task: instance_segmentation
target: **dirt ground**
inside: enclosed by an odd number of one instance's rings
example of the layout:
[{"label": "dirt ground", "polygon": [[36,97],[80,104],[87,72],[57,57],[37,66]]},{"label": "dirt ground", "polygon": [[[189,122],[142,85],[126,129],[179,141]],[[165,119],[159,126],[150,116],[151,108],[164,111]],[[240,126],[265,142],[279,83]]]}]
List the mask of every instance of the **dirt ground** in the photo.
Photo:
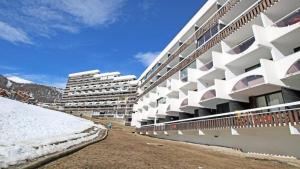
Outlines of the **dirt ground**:
[{"label": "dirt ground", "polygon": [[[116,122],[113,122],[113,128],[106,139],[100,142],[87,147],[75,153],[48,164],[41,168],[46,169],[59,169],[63,168],[74,169],[236,169],[292,169],[297,167],[289,165],[285,163],[274,160],[267,160],[243,156],[238,153],[226,153],[207,148],[198,145],[164,140],[143,136],[133,133],[133,129],[129,127],[125,127]],[[102,120],[101,122],[105,124],[108,121]]]}]

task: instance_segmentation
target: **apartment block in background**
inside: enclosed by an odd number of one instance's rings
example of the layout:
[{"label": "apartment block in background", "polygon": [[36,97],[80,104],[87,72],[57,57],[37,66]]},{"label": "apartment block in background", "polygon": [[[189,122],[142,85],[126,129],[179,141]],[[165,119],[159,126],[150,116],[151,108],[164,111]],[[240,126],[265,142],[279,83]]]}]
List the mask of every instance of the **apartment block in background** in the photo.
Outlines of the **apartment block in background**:
[{"label": "apartment block in background", "polygon": [[124,76],[117,72],[102,73],[98,70],[93,70],[91,71],[82,72],[70,74],[68,80],[67,85],[62,98],[64,106],[64,112],[70,113],[78,115],[95,116],[106,116],[120,118],[131,118],[132,108],[137,95],[137,83],[135,75],[128,75]]}]

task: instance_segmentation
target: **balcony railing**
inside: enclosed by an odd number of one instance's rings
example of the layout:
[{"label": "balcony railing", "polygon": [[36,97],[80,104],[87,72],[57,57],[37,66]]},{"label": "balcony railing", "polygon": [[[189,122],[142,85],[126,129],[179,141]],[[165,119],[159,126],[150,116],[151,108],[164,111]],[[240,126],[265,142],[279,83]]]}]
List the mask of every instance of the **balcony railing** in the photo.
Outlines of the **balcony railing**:
[{"label": "balcony railing", "polygon": [[151,126],[144,126],[136,130],[139,132],[163,131],[176,130],[192,130],[213,129],[236,128],[262,127],[269,126],[276,127],[285,125],[290,124],[294,126],[299,125],[300,113],[300,109],[293,109],[295,110],[283,111],[274,112],[260,113],[252,113],[241,115],[233,115],[225,117],[211,119],[192,121],[189,122],[171,123],[165,125]]},{"label": "balcony railing", "polygon": [[211,61],[207,63],[200,68],[201,71],[205,71],[210,70],[213,66],[213,61]]},{"label": "balcony railing", "polygon": [[213,90],[210,90],[205,93],[204,94],[201,98],[201,101],[209,99],[216,97],[216,93],[215,89],[211,89]]},{"label": "balcony railing", "polygon": [[230,54],[238,54],[243,52],[249,48],[255,41],[255,37],[253,37],[255,36],[251,37],[241,42],[241,43],[234,47],[229,51],[227,52]]},{"label": "balcony railing", "polygon": [[[142,128],[137,128],[137,132],[144,132],[158,131],[181,130],[192,130],[213,129],[236,128],[242,128],[265,127],[274,127],[290,125],[294,126],[296,125],[300,125],[300,111],[299,107],[300,102],[293,102],[295,103],[290,103],[273,106],[264,107],[241,111],[240,113],[234,112],[220,114],[200,117],[175,121],[173,122],[159,123],[155,125],[149,125],[140,127]],[[284,108],[284,110],[270,111],[270,110],[276,108]]]},{"label": "balcony railing", "polygon": [[264,83],[264,79],[262,75],[251,75],[253,76],[249,76],[244,78],[236,83],[235,86],[234,86],[232,91],[237,91],[248,88]]},{"label": "balcony railing", "polygon": [[297,61],[288,69],[287,74],[288,75],[298,72],[300,72],[300,60]]},{"label": "balcony railing", "polygon": [[276,26],[279,27],[284,27],[295,24],[296,23],[300,22],[300,9],[296,9],[298,10],[288,15],[276,23]]}]

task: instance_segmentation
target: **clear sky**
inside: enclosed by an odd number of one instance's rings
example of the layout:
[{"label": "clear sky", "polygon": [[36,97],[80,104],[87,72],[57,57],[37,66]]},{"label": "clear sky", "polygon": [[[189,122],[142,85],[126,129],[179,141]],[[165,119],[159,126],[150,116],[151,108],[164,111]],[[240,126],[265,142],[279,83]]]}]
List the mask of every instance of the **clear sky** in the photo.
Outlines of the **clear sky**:
[{"label": "clear sky", "polygon": [[206,0],[12,0],[1,0],[0,3],[0,74],[8,76],[17,76],[38,83],[56,86],[60,87],[64,87],[69,73],[98,69],[102,72],[115,71],[119,71],[123,74],[133,74],[139,77],[140,75],[157,54],[162,50],[201,7]]}]

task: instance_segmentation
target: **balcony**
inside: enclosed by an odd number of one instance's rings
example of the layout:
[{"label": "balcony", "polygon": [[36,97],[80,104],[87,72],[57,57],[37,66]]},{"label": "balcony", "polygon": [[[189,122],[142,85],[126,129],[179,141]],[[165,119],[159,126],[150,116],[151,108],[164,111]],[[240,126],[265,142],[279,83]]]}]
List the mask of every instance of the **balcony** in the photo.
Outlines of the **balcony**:
[{"label": "balcony", "polygon": [[169,98],[167,100],[167,106],[168,104],[166,111],[168,115],[173,116],[179,116],[179,112],[181,112],[180,107],[180,101],[179,99]]},{"label": "balcony", "polygon": [[180,108],[181,110],[187,113],[189,113],[193,114],[195,109],[196,109],[200,107],[201,107],[198,102],[200,98],[200,93],[195,91],[188,91],[187,96],[187,97],[182,100],[181,99]]},{"label": "balcony", "polygon": [[296,23],[300,22],[300,9],[297,9],[296,11],[290,14],[279,21],[275,24],[278,27],[284,27],[296,24]]},{"label": "balcony", "polygon": [[237,83],[236,84],[233,88],[232,91],[234,92],[242,90],[256,86],[261,84],[264,83],[264,79],[262,75],[251,75],[253,76],[249,76],[244,78]]},{"label": "balcony", "polygon": [[283,83],[291,88],[298,90],[300,90],[300,52],[298,52],[285,58],[280,60],[276,66],[281,68],[278,70],[282,70],[281,75],[282,76],[280,76]]},{"label": "balcony", "polygon": [[234,47],[226,53],[234,55],[236,54],[239,54],[247,50],[255,41],[255,37],[253,36],[249,38],[241,42],[241,43]]},{"label": "balcony", "polygon": [[200,80],[205,80],[207,82],[211,82],[211,84],[214,80],[215,79],[223,79],[225,76],[224,70],[220,68],[216,67],[214,67],[214,64],[212,59],[211,61],[202,66],[199,70],[200,70],[198,74],[197,73],[197,78]]},{"label": "balcony", "polygon": [[286,53],[287,47],[294,48],[298,46],[299,46],[300,39],[299,41],[300,28],[300,9],[297,9],[297,10],[289,14],[282,19],[278,21],[272,26],[266,28],[266,32],[267,32],[271,42],[272,43],[285,55],[288,55],[292,52]]},{"label": "balcony", "polygon": [[270,76],[271,72],[273,74],[272,70],[274,71],[276,70],[275,66],[270,68],[271,64],[270,65],[266,67],[264,62],[261,67],[252,70],[227,81],[229,91],[227,91],[231,94],[229,95],[237,99],[247,98],[248,97],[253,96],[260,95],[277,91],[281,89],[281,82],[277,81],[272,77],[274,76]]},{"label": "balcony", "polygon": [[185,76],[184,76],[186,80],[187,81],[183,81],[183,83],[178,87],[182,90],[196,90],[197,88],[197,84],[199,75],[201,72],[200,70],[191,68],[187,68],[186,71]]}]

